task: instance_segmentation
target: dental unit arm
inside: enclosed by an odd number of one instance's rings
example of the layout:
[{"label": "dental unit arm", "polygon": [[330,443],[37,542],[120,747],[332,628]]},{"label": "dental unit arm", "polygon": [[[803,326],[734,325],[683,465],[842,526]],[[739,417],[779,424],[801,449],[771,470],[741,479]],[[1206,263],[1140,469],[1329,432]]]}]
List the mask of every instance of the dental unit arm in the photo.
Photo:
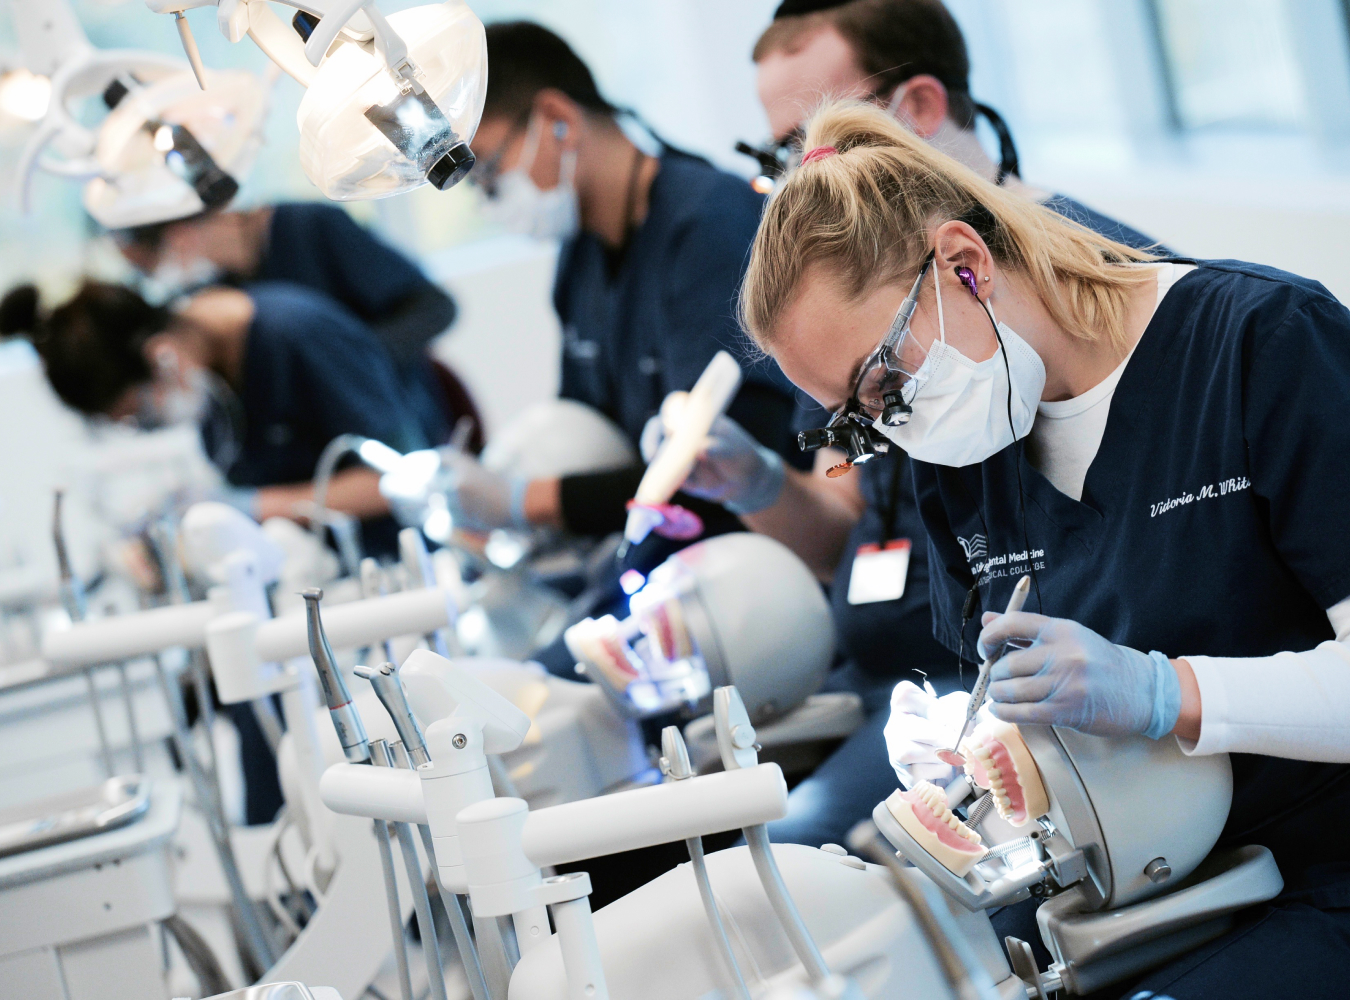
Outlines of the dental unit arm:
[{"label": "dental unit arm", "polygon": [[273,62],[307,88],[296,117],[301,135],[299,155],[304,172],[330,200],[385,197],[429,183],[444,191],[467,175],[475,160],[468,144],[478,126],[486,90],[486,43],[482,25],[462,0],[426,5],[384,16],[373,0],[277,0],[298,12],[289,26],[262,0],[145,0],[150,11],[175,15],[190,55],[193,49],[183,13],[195,7],[216,7],[218,28],[230,42],[239,42],[246,33]]},{"label": "dental unit arm", "polygon": [[1037,911],[1041,935],[1055,961],[1048,973],[1037,972],[1025,942],[1007,941],[1014,967],[1033,997],[1062,988],[1073,994],[1088,993],[1159,964],[1222,933],[1234,911],[1278,895],[1283,883],[1269,850],[1255,846],[1211,853],[1227,818],[1233,785],[1227,755],[1187,756],[1172,738],[1104,738],[1043,726],[1017,726],[994,719],[983,721],[961,745],[971,782],[989,791],[969,805],[970,826],[951,811],[961,806],[966,782],[954,782],[949,796],[923,781],[907,792],[898,791],[873,811],[875,825],[899,854],[968,911],[988,910],[1037,895],[1050,897]]},{"label": "dental unit arm", "polygon": [[666,430],[666,437],[643,475],[629,509],[624,534],[625,546],[641,543],[653,530],[668,537],[681,539],[697,537],[702,531],[701,521],[692,513],[669,503],[691,472],[713,423],[729,406],[741,383],[742,371],[734,358],[725,351],[718,351],[689,392],[668,396],[662,405],[661,414]]},{"label": "dental unit arm", "polygon": [[425,721],[430,763],[412,771],[384,771],[341,764],[328,768],[320,785],[325,802],[337,812],[430,824],[440,882],[447,891],[471,894],[475,917],[513,916],[523,956],[549,937],[541,907],[550,906],[567,959],[568,979],[580,996],[607,997],[587,901],[590,880],[583,874],[544,879],[540,868],[773,820],[786,812],[786,787],[776,765],[760,765],[741,771],[621,792],[531,812],[522,800],[494,798],[485,754],[507,752],[520,744],[529,728],[529,718],[463,669],[427,651],[418,650],[405,663],[401,676],[416,715]]}]

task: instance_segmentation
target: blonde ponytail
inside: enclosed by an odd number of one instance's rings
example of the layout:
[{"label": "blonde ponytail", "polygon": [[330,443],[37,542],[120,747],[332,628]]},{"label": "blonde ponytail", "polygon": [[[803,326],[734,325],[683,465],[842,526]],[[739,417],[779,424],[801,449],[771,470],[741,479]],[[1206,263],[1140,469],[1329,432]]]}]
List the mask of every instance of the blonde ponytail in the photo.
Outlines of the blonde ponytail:
[{"label": "blonde ponytail", "polygon": [[838,154],[814,158],[794,171],[771,197],[754,243],[741,297],[742,324],[763,350],[771,351],[778,322],[795,297],[806,270],[819,267],[841,280],[848,295],[856,299],[879,285],[911,280],[931,247],[932,231],[947,220],[965,220],[984,239],[999,266],[1027,278],[1057,324],[1076,338],[1107,341],[1123,355],[1127,339],[1124,327],[1128,293],[1149,275],[1126,265],[1156,258],[1119,244],[1023,197],[1007,192],[925,143],[883,110],[861,102],[836,102],[823,105],[807,124],[804,148],[834,147]]}]

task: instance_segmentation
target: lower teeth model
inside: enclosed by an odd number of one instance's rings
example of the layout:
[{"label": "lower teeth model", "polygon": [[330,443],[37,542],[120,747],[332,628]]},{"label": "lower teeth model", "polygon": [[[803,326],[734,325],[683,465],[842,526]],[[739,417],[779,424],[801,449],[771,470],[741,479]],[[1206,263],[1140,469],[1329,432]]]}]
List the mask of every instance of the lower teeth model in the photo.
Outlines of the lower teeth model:
[{"label": "lower teeth model", "polygon": [[619,624],[613,616],[607,615],[597,620],[587,619],[578,623],[568,630],[566,637],[568,647],[575,656],[584,663],[600,671],[608,682],[622,693],[639,675],[630,662],[628,644],[620,633]]},{"label": "lower teeth model", "polygon": [[1035,762],[1016,725],[992,717],[981,723],[961,745],[960,749],[966,760],[965,770],[975,784],[990,791],[996,809],[1002,819],[1019,828],[1045,814],[1049,810],[1048,796]]},{"label": "lower teeth model", "polygon": [[886,801],[887,809],[904,830],[925,850],[958,877],[964,877],[979,860],[987,853],[978,834],[961,822],[948,806],[945,792],[928,782],[921,781],[908,791],[896,790]]}]

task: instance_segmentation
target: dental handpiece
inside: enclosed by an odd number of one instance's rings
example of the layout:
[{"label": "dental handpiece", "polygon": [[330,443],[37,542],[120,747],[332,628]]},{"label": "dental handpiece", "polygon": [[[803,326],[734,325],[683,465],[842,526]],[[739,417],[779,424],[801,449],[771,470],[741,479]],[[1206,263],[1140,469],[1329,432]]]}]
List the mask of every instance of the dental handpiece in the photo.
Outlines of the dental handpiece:
[{"label": "dental handpiece", "polygon": [[[990,682],[992,667],[1008,650],[1010,644],[1004,643],[990,653],[989,657],[982,662],[970,696],[964,722],[954,747],[950,750],[939,750],[936,755],[944,762],[959,767],[965,764],[964,756],[959,752],[960,745],[972,728],[975,719],[986,698]],[[1030,576],[1023,576],[1015,586],[1004,613],[1009,614],[1021,611],[1029,594],[1031,582]]]},{"label": "dental handpiece", "polygon": [[84,592],[80,580],[74,573],[68,552],[63,524],[63,510],[64,490],[56,489],[54,496],[54,504],[52,528],[53,539],[58,565],[60,599],[72,622],[79,622],[85,619],[87,611]]},{"label": "dental handpiece", "polygon": [[391,718],[408,754],[414,770],[430,762],[422,731],[410,707],[398,676],[398,668],[393,662],[386,662],[376,669],[357,665],[354,673],[368,680]]},{"label": "dental handpiece", "polygon": [[369,742],[361,719],[355,707],[339,670],[330,644],[323,629],[319,605],[324,592],[318,588],[310,588],[300,593],[305,602],[309,648],[332,720],[347,760],[352,763],[364,763],[370,760]]}]

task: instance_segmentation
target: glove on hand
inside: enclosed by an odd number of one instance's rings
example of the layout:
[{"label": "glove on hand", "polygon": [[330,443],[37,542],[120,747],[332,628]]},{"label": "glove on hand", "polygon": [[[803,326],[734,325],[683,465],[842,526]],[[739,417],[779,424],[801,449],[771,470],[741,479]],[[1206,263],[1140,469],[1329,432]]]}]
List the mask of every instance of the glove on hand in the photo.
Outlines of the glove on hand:
[{"label": "glove on hand", "polygon": [[891,697],[891,714],[884,731],[889,758],[905,788],[911,787],[919,780],[926,780],[944,788],[957,774],[958,769],[938,759],[936,750],[953,748],[960,732],[970,696],[964,692],[956,692],[940,698],[909,681],[903,681],[894,688]]},{"label": "glove on hand", "polygon": [[[772,505],[779,497],[785,478],[785,468],[781,456],[760,444],[731,418],[720,414],[713,423],[697,462],[681,489],[689,494],[721,504],[737,515],[756,513]],[[666,437],[665,420],[677,413],[686,394],[672,393],[662,407],[662,412],[648,421],[641,436],[640,447],[644,460],[650,462]]]},{"label": "glove on hand", "polygon": [[1029,648],[1011,650],[993,665],[989,690],[992,714],[1008,722],[1054,725],[1102,736],[1141,734],[1157,740],[1173,730],[1181,708],[1180,681],[1164,653],[1145,653],[1115,644],[1074,621],[1021,612],[1006,615],[986,615],[978,646],[982,657],[1008,639],[1032,639]]},{"label": "glove on hand", "polygon": [[524,498],[528,480],[521,477],[508,477],[489,471],[475,458],[456,449],[441,449],[442,468],[437,484],[445,495],[447,506],[456,528],[477,533],[508,527],[523,529],[530,527],[524,512]]}]

